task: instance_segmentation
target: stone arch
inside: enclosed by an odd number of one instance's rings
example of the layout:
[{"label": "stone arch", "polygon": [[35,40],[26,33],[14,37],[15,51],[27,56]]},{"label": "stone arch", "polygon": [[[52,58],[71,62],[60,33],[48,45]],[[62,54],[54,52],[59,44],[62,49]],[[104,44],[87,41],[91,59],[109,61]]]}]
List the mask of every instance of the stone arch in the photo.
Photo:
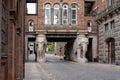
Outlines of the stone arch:
[{"label": "stone arch", "polygon": [[115,64],[115,39],[111,37],[110,37],[106,39],[105,42],[105,51],[107,62],[111,64]]},{"label": "stone arch", "polygon": [[49,4],[52,8],[52,3],[50,2],[45,2],[44,4],[44,8],[45,10],[45,5]]}]

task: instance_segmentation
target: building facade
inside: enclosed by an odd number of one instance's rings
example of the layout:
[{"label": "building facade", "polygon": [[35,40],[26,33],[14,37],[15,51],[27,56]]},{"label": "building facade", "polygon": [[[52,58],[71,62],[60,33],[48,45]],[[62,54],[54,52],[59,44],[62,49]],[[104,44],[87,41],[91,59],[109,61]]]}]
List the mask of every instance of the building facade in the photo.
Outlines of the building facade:
[{"label": "building facade", "polygon": [[99,3],[98,7],[99,5],[98,11],[98,15],[96,16],[96,20],[99,25],[98,27],[99,27],[99,51],[98,49],[99,55],[99,61],[103,63],[114,64],[119,64],[120,66],[120,35],[119,37],[120,31],[120,24],[119,26],[120,22],[120,0],[99,0],[98,3]]},{"label": "building facade", "polygon": [[0,0],[0,80],[22,80],[23,78],[24,65],[23,61],[24,57],[23,59],[24,51],[24,0]]},{"label": "building facade", "polygon": [[[90,62],[91,61],[97,60],[98,55],[97,54],[97,25],[95,21],[94,21],[97,7],[96,9],[97,2],[94,0],[56,0],[26,0],[26,27],[25,42],[26,42],[25,46],[26,60],[28,60],[28,58],[30,51],[29,45],[32,43],[34,46],[38,35],[42,35],[46,37],[47,42],[67,42],[69,45],[66,45],[66,47],[69,47],[65,49],[70,49],[70,46],[71,44],[71,48],[72,48],[74,40],[76,39],[78,35],[80,35],[87,36],[89,43],[87,53],[87,59],[88,57]],[[32,4],[34,9],[36,9],[31,12],[31,9],[29,9],[29,5]],[[66,53],[72,53],[72,51],[68,52]]]}]

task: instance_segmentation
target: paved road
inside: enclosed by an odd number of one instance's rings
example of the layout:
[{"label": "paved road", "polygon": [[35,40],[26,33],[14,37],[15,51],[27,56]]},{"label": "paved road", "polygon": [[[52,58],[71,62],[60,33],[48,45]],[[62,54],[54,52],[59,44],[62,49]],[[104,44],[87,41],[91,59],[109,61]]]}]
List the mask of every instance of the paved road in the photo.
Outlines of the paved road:
[{"label": "paved road", "polygon": [[106,65],[105,64],[91,63],[83,64],[72,62],[61,60],[60,59],[60,58],[53,55],[46,55],[47,61],[46,63],[36,63],[32,62],[26,63],[25,70],[26,68],[26,73],[25,71],[26,76],[25,80],[120,80],[120,66]]}]

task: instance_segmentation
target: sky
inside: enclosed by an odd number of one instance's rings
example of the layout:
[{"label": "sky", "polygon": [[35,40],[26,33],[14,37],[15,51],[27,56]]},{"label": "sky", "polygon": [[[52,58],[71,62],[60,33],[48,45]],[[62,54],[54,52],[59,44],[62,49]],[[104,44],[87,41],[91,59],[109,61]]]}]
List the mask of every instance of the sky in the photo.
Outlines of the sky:
[{"label": "sky", "polygon": [[31,14],[36,14],[36,3],[27,3],[27,10],[28,12],[26,13]]}]

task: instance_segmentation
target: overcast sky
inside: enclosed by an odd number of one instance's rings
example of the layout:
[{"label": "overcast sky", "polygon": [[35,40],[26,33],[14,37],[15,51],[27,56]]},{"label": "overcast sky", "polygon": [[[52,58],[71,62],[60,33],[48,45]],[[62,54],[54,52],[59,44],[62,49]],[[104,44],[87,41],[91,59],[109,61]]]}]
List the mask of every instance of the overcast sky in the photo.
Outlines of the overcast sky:
[{"label": "overcast sky", "polygon": [[36,14],[36,4],[34,3],[27,3],[27,8],[28,14]]}]

